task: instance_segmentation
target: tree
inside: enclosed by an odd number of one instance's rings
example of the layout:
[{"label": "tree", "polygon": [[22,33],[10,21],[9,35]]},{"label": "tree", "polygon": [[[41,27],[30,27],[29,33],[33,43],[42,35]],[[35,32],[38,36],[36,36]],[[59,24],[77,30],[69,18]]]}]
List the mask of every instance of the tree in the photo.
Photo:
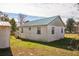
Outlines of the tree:
[{"label": "tree", "polygon": [[75,22],[73,18],[69,18],[67,21],[67,25],[66,26],[67,32],[68,30],[71,34],[74,30],[74,24]]},{"label": "tree", "polygon": [[20,24],[21,26],[25,21],[25,17],[27,16],[23,14],[19,14],[18,16]]},{"label": "tree", "polygon": [[9,21],[10,20],[8,16],[8,14],[4,13],[4,21]]},{"label": "tree", "polygon": [[9,19],[8,14],[4,13],[5,12],[0,11],[0,20],[3,21],[9,21]]},{"label": "tree", "polygon": [[4,12],[0,11],[0,16],[4,14],[2,13]]},{"label": "tree", "polygon": [[74,4],[74,7],[76,7],[78,12],[79,10],[79,3]]},{"label": "tree", "polygon": [[15,32],[16,30],[16,22],[13,17],[10,21],[11,27],[12,30],[10,31]]},{"label": "tree", "polygon": [[22,33],[23,31],[23,27],[22,26],[25,21],[25,19],[26,15],[22,14],[19,14],[19,19],[21,30]]}]

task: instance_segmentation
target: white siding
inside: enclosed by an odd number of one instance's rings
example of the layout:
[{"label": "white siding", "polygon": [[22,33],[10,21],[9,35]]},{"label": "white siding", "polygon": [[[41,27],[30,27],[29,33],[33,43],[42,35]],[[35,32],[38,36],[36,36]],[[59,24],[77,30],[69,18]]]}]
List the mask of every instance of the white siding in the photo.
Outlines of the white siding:
[{"label": "white siding", "polygon": [[10,28],[9,27],[5,27],[5,29],[1,29],[1,26],[0,28],[0,48],[5,48],[10,47],[9,38],[10,40]]},{"label": "white siding", "polygon": [[[48,35],[48,40],[49,42],[52,41],[58,40],[62,38],[64,38],[64,30],[65,28],[63,22],[62,24],[62,20],[59,19],[61,18],[56,18],[53,22],[49,23],[47,27],[48,28],[48,32],[47,30],[48,34],[47,37]],[[55,33],[53,34],[51,34],[52,27],[56,28],[54,29]],[[63,28],[63,33],[61,33],[61,28]]]},{"label": "white siding", "polygon": [[[57,40],[63,38],[64,38],[64,27],[51,26],[48,26],[48,32],[47,30],[48,36],[47,34],[48,38],[48,42]],[[52,27],[54,27],[54,34],[51,33]],[[63,33],[61,33],[61,28],[63,28]]]},{"label": "white siding", "polygon": [[[33,26],[32,26],[30,31],[29,28],[30,27],[24,27],[23,31],[24,29],[24,35],[23,35],[25,39],[28,39],[40,41],[47,41],[47,26]],[[41,29],[41,34],[37,34],[37,27],[40,27]]]},{"label": "white siding", "polygon": [[55,26],[64,27],[65,26],[61,19],[59,18],[57,18],[50,23],[48,24],[50,25],[53,26],[51,25]]},{"label": "white siding", "polygon": [[[38,26],[33,26],[32,26],[30,31],[29,28],[30,27],[24,27],[23,30],[23,34],[22,32],[20,38],[21,36],[21,38],[35,40],[40,41],[49,42],[61,39],[62,38],[64,38],[64,27],[61,27],[57,26],[59,27],[55,26],[49,26],[51,25],[47,26],[40,26],[39,27],[41,27],[41,34],[37,34],[37,28]],[[54,27],[54,32],[55,30],[54,34],[51,33],[52,27]],[[61,33],[61,28],[63,28],[63,33]]]}]

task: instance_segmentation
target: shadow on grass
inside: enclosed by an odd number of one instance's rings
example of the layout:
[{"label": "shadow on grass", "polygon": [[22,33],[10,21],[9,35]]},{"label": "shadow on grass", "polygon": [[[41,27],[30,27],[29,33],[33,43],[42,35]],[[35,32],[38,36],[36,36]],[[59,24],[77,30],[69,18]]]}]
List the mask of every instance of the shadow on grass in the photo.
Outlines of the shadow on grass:
[{"label": "shadow on grass", "polygon": [[63,48],[64,49],[73,51],[74,50],[78,50],[76,49],[78,44],[79,44],[79,40],[78,40],[71,38],[65,38],[63,39],[62,39],[48,43],[47,45],[52,46],[59,48]]},{"label": "shadow on grass", "polygon": [[[77,41],[79,44],[79,40],[77,40],[70,38],[66,38],[58,40],[52,42],[48,42],[47,44],[47,42],[43,42],[30,40],[20,39],[23,41],[29,41],[35,43],[37,43],[49,46],[54,47],[60,48],[68,50],[72,50],[71,51],[74,49],[67,48],[70,46],[70,42],[73,41],[76,43]],[[72,47],[74,46],[72,45],[71,45]],[[75,47],[74,48],[75,50]]]},{"label": "shadow on grass", "polygon": [[6,48],[4,49],[0,49],[0,56],[12,56],[12,53],[10,48]]}]

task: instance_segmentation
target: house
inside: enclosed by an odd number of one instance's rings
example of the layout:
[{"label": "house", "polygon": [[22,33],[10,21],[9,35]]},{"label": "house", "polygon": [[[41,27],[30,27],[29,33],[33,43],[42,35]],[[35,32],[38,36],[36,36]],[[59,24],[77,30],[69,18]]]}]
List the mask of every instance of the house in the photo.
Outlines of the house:
[{"label": "house", "polygon": [[64,38],[64,32],[65,26],[60,16],[53,16],[55,17],[51,17],[37,20],[31,21],[28,22],[22,25],[22,27],[19,27],[19,31],[18,34],[19,32],[18,36],[21,38],[33,40],[47,42],[49,42],[57,40]]},{"label": "house", "polygon": [[6,48],[10,47],[9,41],[10,37],[10,31],[11,29],[10,28],[11,26],[9,22],[0,21],[0,50],[2,48]]},{"label": "house", "polygon": [[74,29],[75,33],[79,33],[79,22],[75,22],[74,27]]}]

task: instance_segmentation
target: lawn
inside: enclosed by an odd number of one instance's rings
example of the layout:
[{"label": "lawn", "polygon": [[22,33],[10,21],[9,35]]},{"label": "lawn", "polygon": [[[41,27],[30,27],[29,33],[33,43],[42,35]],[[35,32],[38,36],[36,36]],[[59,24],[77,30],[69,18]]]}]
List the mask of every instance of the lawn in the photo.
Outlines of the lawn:
[{"label": "lawn", "polygon": [[78,39],[79,41],[79,34],[65,34],[65,37],[68,38],[72,38],[77,40]]},{"label": "lawn", "polygon": [[[30,41],[30,40],[27,40],[25,41],[26,40],[17,39],[13,36],[10,37],[10,50],[11,52],[10,52],[12,55],[14,55],[14,56],[79,56],[79,51],[78,50],[71,50],[67,48],[68,47],[68,43],[73,39],[75,40],[77,39],[78,40],[79,36],[75,34],[66,34],[64,39],[61,39],[61,40],[57,40],[58,41],[50,42],[50,43],[43,43],[43,42]],[[75,37],[76,39],[74,39]],[[74,36],[75,35],[75,36]],[[73,36],[74,36],[74,37]]]}]

